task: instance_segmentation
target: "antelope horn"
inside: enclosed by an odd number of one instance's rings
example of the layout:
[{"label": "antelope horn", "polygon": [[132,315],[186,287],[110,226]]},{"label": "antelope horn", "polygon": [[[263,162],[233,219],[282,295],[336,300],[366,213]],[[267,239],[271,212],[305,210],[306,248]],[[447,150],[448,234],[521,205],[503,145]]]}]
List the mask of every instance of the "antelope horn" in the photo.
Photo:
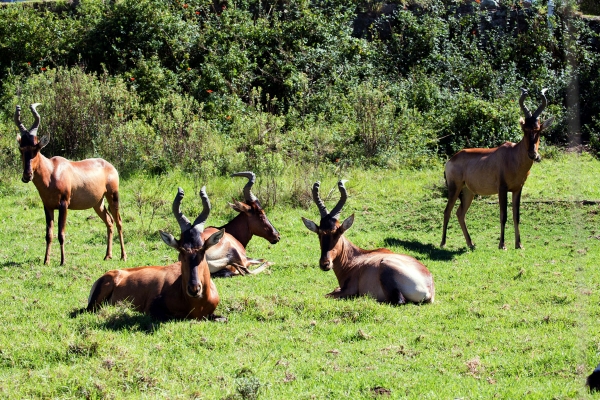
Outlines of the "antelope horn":
[{"label": "antelope horn", "polygon": [[184,216],[180,210],[181,201],[184,197],[184,193],[183,189],[179,186],[178,192],[174,200],[172,208],[173,213],[180,227],[182,233],[187,230],[191,228],[190,221]]},{"label": "antelope horn", "polygon": [[319,210],[321,218],[323,218],[327,217],[329,213],[328,212],[324,204],[319,195],[319,193],[320,181],[316,181],[313,186],[312,193],[313,199],[317,206]]},{"label": "antelope horn", "polygon": [[522,88],[521,89],[522,93],[520,97],[519,102],[521,109],[525,116],[527,118],[531,117],[531,113],[527,107],[525,106],[524,101],[527,95],[528,95],[528,91],[526,89]]},{"label": "antelope horn", "polygon": [[34,123],[30,129],[29,131],[30,135],[35,136],[37,135],[37,131],[39,127],[40,121],[40,116],[36,109],[37,106],[41,104],[42,103],[34,103],[30,105],[30,109],[34,117]]},{"label": "antelope horn", "polygon": [[346,180],[340,180],[338,183],[338,188],[342,197],[340,199],[329,215],[333,218],[339,220],[339,217],[342,209],[347,199],[347,192],[344,183],[348,181]]},{"label": "antelope horn", "polygon": [[205,190],[206,188],[204,185],[201,189],[199,194],[202,200],[203,207],[203,211],[201,213],[196,219],[193,224],[193,227],[197,229],[201,232],[204,230],[204,225],[209,215],[211,209],[211,205],[208,197]]},{"label": "antelope horn", "polygon": [[252,172],[248,171],[233,173],[230,177],[236,177],[236,176],[248,178],[248,181],[243,190],[244,194],[245,201],[248,202],[256,201],[257,197],[250,191],[256,179],[256,175]]},{"label": "antelope horn", "polygon": [[21,109],[20,105],[17,105],[16,108],[14,116],[14,120],[16,124],[22,135],[28,134],[29,132],[28,131],[22,123],[21,120]]},{"label": "antelope horn", "polygon": [[541,92],[542,99],[542,103],[535,112],[534,111],[533,117],[537,119],[547,106],[547,99],[545,95],[545,93],[547,90],[547,88],[543,88]]}]

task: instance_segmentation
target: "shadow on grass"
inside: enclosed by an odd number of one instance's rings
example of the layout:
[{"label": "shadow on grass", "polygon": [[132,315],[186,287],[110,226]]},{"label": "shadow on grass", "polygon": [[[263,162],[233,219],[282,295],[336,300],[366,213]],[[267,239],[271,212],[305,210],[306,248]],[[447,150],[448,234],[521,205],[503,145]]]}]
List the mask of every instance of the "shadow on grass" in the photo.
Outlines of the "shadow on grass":
[{"label": "shadow on grass", "polygon": [[[147,334],[151,334],[158,330],[163,322],[172,321],[190,321],[189,319],[175,318],[171,318],[159,319],[145,314],[139,313],[121,305],[117,305],[100,308],[97,312],[101,320],[94,324],[97,328],[116,331],[133,331],[142,332]],[[227,318],[213,314],[200,322],[216,322],[227,323]],[[74,309],[69,315],[71,318],[75,318],[81,314],[88,312],[86,308]]]},{"label": "shadow on grass", "polygon": [[393,238],[385,238],[384,243],[388,246],[400,246],[408,250],[414,251],[428,256],[431,259],[437,261],[448,261],[454,259],[455,256],[463,254],[468,251],[466,248],[455,250],[449,250],[430,244],[426,244],[413,240],[404,240]]},{"label": "shadow on grass", "polygon": [[[148,315],[141,314],[126,308],[118,306],[112,309],[108,308],[101,308],[98,312],[100,321],[94,324],[97,328],[118,331],[136,331],[151,334],[159,328],[163,321],[154,318]],[[80,315],[89,312],[84,308],[74,310],[69,314],[70,318],[75,318]]]},{"label": "shadow on grass", "polygon": [[18,262],[10,260],[0,262],[0,268],[2,268],[7,267],[5,268],[14,267],[22,267],[25,265],[29,266],[30,265],[35,265],[40,264],[40,262],[39,258],[29,258]]}]

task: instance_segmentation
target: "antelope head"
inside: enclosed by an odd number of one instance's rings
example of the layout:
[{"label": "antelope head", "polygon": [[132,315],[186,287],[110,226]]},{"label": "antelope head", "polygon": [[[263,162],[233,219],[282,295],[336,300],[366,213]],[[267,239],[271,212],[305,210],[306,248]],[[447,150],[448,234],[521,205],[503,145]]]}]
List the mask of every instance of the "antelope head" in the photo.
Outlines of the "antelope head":
[{"label": "antelope head", "polygon": [[523,131],[527,146],[527,154],[530,159],[537,162],[541,161],[541,157],[538,152],[540,138],[541,132],[547,129],[552,123],[555,117],[552,117],[540,124],[539,117],[546,107],[547,105],[547,100],[545,95],[546,89],[541,90],[542,101],[541,105],[536,110],[533,115],[525,105],[524,101],[529,92],[525,89],[521,89],[522,93],[519,102],[524,118],[520,118],[520,124]]},{"label": "antelope head", "polygon": [[302,217],[303,222],[308,229],[318,235],[320,244],[321,252],[319,263],[320,268],[324,271],[330,270],[333,266],[333,262],[342,251],[340,239],[345,232],[352,226],[354,219],[354,213],[340,224],[339,217],[342,209],[347,199],[347,192],[344,185],[345,181],[341,179],[338,183],[338,187],[341,197],[336,206],[329,213],[319,195],[320,182],[314,183],[312,191],[313,199],[319,210],[321,219],[319,225],[310,220]]},{"label": "antelope head", "polygon": [[39,139],[38,140],[37,133],[40,122],[40,117],[36,109],[36,107],[41,103],[35,103],[30,105],[30,109],[34,117],[34,123],[28,131],[21,121],[21,107],[17,104],[14,119],[14,120],[20,132],[17,136],[17,140],[23,164],[23,172],[21,180],[25,183],[30,182],[33,178],[36,158],[41,149],[45,147],[49,141],[49,137],[46,135]]},{"label": "antelope head", "polygon": [[192,224],[180,211],[180,203],[184,196],[184,192],[182,188],[178,188],[178,192],[173,203],[172,210],[175,217],[180,226],[181,234],[181,238],[177,241],[171,234],[161,231],[160,232],[161,237],[165,243],[179,252],[178,260],[181,262],[182,274],[182,278],[186,283],[186,294],[191,297],[198,298],[202,296],[203,290],[201,278],[200,264],[204,261],[206,250],[218,243],[223,236],[225,231],[223,228],[212,235],[204,242],[201,237],[204,226],[210,212],[210,203],[205,191],[205,187],[201,188],[200,195],[203,205],[203,210]]},{"label": "antelope head", "polygon": [[266,239],[272,244],[278,243],[280,239],[279,233],[269,220],[258,199],[252,192],[251,189],[256,179],[256,175],[252,171],[238,172],[231,175],[233,177],[237,176],[249,179],[243,190],[244,196],[244,203],[234,200],[233,204],[229,203],[230,207],[246,216],[248,223],[248,228],[252,234]]}]

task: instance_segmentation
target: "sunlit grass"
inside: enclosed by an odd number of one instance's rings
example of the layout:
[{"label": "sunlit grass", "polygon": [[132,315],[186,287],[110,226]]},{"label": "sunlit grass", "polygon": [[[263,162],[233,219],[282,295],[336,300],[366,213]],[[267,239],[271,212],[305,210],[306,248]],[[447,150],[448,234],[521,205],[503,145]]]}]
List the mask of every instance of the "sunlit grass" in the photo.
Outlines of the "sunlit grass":
[{"label": "sunlit grass", "polygon": [[[105,250],[105,228],[92,210],[69,212],[65,267],[59,267],[60,253],[55,239],[50,265],[44,266],[44,214],[35,187],[19,183],[17,172],[2,182],[0,204],[0,395],[5,398],[248,398],[257,393],[259,398],[371,398],[388,393],[395,398],[586,398],[585,377],[600,360],[598,329],[600,272],[600,205],[582,205],[581,200],[600,201],[600,163],[588,156],[569,154],[535,164],[524,190],[521,219],[522,250],[514,250],[511,217],[507,226],[507,251],[498,251],[499,213],[495,197],[475,199],[466,219],[477,250],[467,250],[455,216],[451,219],[446,250],[440,248],[442,213],[444,206],[441,165],[426,171],[342,171],[343,176],[314,172],[305,177],[291,174],[278,178],[282,201],[266,211],[283,238],[276,246],[256,237],[249,243],[248,255],[275,261],[269,272],[253,277],[216,280],[221,299],[217,312],[229,322],[172,321],[161,324],[122,305],[71,317],[71,312],[85,306],[92,282],[108,269],[171,263],[177,255],[158,238],[158,228],[177,234],[178,228],[169,208],[179,185],[187,192],[181,208],[190,218],[200,211],[199,188],[205,184],[214,209],[207,223],[221,225],[234,215],[225,202],[240,197],[244,179],[221,177],[202,182],[178,172],[159,177],[139,176],[121,182],[127,261],[102,261]],[[316,219],[319,213],[314,205],[306,209],[289,207],[293,182],[321,179],[322,194],[328,194],[340,176],[346,179],[350,196],[341,217],[356,213],[355,223],[346,236],[362,248],[385,247],[417,257],[433,272],[436,284],[436,302],[430,305],[393,307],[364,298],[336,302],[323,296],[338,285],[334,275],[317,268],[319,254],[317,238],[303,226],[300,216]],[[326,201],[329,208],[339,199],[336,190]],[[259,179],[255,192],[262,193]]]}]

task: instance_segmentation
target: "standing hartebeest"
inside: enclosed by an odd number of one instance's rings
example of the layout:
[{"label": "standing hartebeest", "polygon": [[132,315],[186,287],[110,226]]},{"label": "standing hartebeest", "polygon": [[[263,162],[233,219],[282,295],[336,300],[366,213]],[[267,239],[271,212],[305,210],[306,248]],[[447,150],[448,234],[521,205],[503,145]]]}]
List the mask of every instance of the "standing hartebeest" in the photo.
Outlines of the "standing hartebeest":
[{"label": "standing hartebeest", "polygon": [[519,230],[520,210],[520,200],[523,186],[529,174],[534,161],[541,161],[538,149],[541,132],[548,128],[552,123],[554,118],[552,117],[540,124],[539,117],[548,104],[545,94],[546,89],[541,91],[542,103],[532,115],[524,103],[527,91],[523,88],[519,101],[520,105],[525,117],[520,119],[520,124],[524,134],[523,138],[518,144],[507,142],[499,147],[487,149],[479,148],[464,149],[455,154],[445,165],[445,177],[448,190],[448,201],[444,212],[443,231],[441,247],[445,246],[448,221],[455,203],[460,196],[461,202],[456,214],[468,247],[474,248],[465,223],[465,215],[475,195],[489,195],[498,194],[500,209],[500,219],[501,231],[499,249],[506,249],[504,235],[507,216],[507,193],[512,192],[513,219],[515,231],[515,248],[523,248],[521,243]]},{"label": "standing hartebeest", "polygon": [[183,189],[179,188],[173,204],[173,213],[180,226],[181,238],[177,241],[170,233],[159,231],[164,242],[179,252],[179,262],[166,266],[151,266],[109,271],[93,284],[88,301],[87,311],[94,311],[103,303],[114,304],[121,301],[130,301],[137,311],[147,313],[158,319],[183,318],[203,319],[212,315],[219,302],[218,292],[211,279],[205,256],[206,250],[218,244],[224,234],[224,230],[219,230],[208,237],[205,242],[202,238],[203,227],[210,211],[210,204],[204,186],[200,193],[204,209],[193,224],[180,212],[180,204],[184,194]]},{"label": "standing hartebeest", "polygon": [[[28,131],[21,122],[21,107],[17,104],[14,120],[21,133],[17,136],[23,164],[22,182],[27,183],[32,181],[37,189],[43,203],[46,220],[46,250],[44,263],[48,264],[53,235],[54,215],[54,210],[58,209],[59,213],[58,222],[59,229],[58,238],[61,249],[61,265],[64,265],[65,257],[64,251],[65,229],[68,209],[77,210],[83,210],[93,208],[107,226],[107,248],[105,260],[112,257],[113,219],[117,226],[121,248],[121,259],[126,260],[122,229],[122,223],[119,211],[119,178],[117,170],[108,162],[99,158],[88,159],[74,162],[58,156],[48,159],[39,151],[49,143],[48,134],[38,140],[37,133],[40,123],[40,117],[36,109],[39,103],[34,103],[29,106],[35,118],[34,124]],[[112,218],[104,206],[103,197],[107,200]]]},{"label": "standing hartebeest", "polygon": [[[233,204],[229,204],[231,208],[239,212],[235,218],[221,227],[207,227],[203,233],[203,239],[220,229],[225,229],[226,235],[219,245],[212,248],[206,253],[207,260],[212,276],[227,277],[239,274],[256,274],[261,272],[271,264],[262,259],[247,259],[245,247],[254,235],[265,238],[272,244],[276,244],[280,239],[279,233],[268,219],[256,196],[252,193],[251,189],[256,179],[256,175],[250,171],[233,173],[232,176],[246,177],[248,181],[244,187],[244,202],[238,202],[235,198]],[[249,270],[249,265],[263,264],[254,270]]]},{"label": "standing hartebeest", "polygon": [[394,253],[384,248],[373,250],[364,250],[356,246],[343,235],[352,226],[354,219],[354,213],[340,224],[338,219],[347,198],[347,192],[343,181],[338,181],[338,187],[342,197],[329,214],[319,195],[319,182],[315,183],[312,190],[313,199],[319,209],[321,219],[318,227],[313,221],[302,218],[305,225],[309,230],[318,234],[321,250],[321,255],[319,265],[324,272],[333,269],[340,286],[326,296],[330,297],[342,298],[360,295],[368,295],[374,297],[377,301],[395,304],[433,302],[435,293],[433,277],[429,270],[421,263],[413,257]]}]

